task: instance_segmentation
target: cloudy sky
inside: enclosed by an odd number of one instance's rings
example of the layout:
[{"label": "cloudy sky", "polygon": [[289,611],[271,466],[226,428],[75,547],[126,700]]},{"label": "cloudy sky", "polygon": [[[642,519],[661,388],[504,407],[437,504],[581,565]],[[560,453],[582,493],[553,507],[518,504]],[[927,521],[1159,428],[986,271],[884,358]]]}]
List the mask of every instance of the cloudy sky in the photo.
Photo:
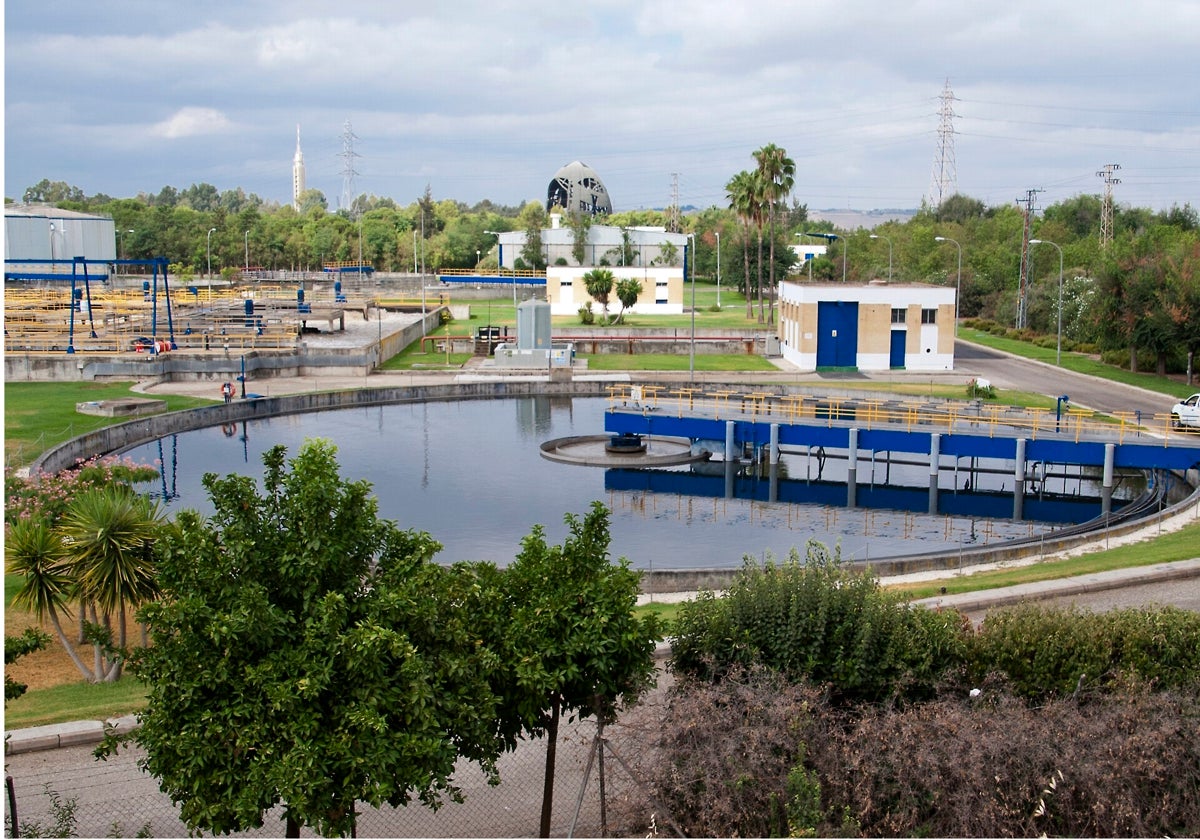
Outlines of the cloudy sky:
[{"label": "cloudy sky", "polygon": [[[271,201],[288,202],[298,123],[309,183],[339,207],[348,160],[354,171],[354,191],[412,202],[429,184],[435,198],[515,204],[545,197],[547,184],[559,166],[578,159],[598,170],[618,210],[667,206],[676,187],[681,205],[725,205],[724,184],[767,142],[785,147],[797,164],[795,196],[811,208],[913,208],[930,194],[939,141],[941,95],[948,79],[953,93],[952,147],[958,191],[998,206],[1038,188],[1037,206],[1105,188],[1097,173],[1105,164],[1120,164],[1117,203],[1155,209],[1200,202],[1200,4],[1196,0],[955,2],[655,0],[468,0],[320,2],[316,0],[106,0],[7,0],[5,7],[5,195],[19,199],[27,187],[47,177],[120,198],[208,181],[221,190],[241,187]],[[355,137],[349,158],[342,136],[348,123]]]}]

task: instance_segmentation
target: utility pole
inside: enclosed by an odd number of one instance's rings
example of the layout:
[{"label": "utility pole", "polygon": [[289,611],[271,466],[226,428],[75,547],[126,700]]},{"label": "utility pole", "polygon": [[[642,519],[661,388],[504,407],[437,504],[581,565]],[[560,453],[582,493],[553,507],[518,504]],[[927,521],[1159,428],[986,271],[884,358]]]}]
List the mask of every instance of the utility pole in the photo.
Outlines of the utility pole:
[{"label": "utility pole", "polygon": [[1120,179],[1114,177],[1113,172],[1120,169],[1120,164],[1106,164],[1095,174],[1105,179],[1105,191],[1102,205],[1100,239],[1101,249],[1105,248],[1113,240],[1113,186],[1120,183]]},{"label": "utility pole", "polygon": [[679,192],[678,173],[672,173],[672,193],[670,207],[668,214],[668,230],[675,233],[679,233],[680,223]]},{"label": "utility pole", "polygon": [[952,103],[956,100],[947,77],[940,99],[938,139],[934,160],[930,196],[930,206],[936,210],[946,198],[957,192],[957,183],[953,120],[956,115]]},{"label": "utility pole", "polygon": [[1023,227],[1016,323],[1016,329],[1023,329],[1026,325],[1027,298],[1030,269],[1030,252],[1029,241],[1036,193],[1044,191],[1040,189],[1028,189],[1024,199],[1016,199],[1017,203],[1024,205],[1023,211],[1024,221]]}]

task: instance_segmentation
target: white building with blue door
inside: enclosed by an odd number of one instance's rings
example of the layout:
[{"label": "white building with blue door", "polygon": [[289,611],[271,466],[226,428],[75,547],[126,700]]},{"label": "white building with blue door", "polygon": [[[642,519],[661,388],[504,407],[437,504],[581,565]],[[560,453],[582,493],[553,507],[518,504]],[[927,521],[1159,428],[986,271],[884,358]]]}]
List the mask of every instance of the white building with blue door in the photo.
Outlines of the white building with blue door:
[{"label": "white building with blue door", "polygon": [[897,285],[877,282],[862,286],[784,282],[779,285],[778,335],[782,358],[804,370],[849,370],[882,371],[892,370],[943,371],[953,369],[956,301],[954,288],[926,285]]}]

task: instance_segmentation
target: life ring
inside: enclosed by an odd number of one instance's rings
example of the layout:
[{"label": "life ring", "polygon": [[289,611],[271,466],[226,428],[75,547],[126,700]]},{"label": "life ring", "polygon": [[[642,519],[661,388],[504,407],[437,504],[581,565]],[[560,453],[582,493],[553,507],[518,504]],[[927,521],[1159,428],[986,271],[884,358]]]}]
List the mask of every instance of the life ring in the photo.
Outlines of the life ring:
[{"label": "life ring", "polygon": [[237,432],[237,427],[235,423],[226,423],[221,426],[222,433],[227,437],[233,437]]}]

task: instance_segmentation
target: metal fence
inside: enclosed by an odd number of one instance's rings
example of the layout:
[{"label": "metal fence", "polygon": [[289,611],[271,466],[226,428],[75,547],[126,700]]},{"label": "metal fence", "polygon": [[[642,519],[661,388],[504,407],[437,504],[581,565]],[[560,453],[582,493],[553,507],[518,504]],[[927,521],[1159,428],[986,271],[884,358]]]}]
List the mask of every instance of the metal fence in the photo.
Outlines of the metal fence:
[{"label": "metal fence", "polygon": [[[125,750],[104,762],[92,759],[90,747],[76,747],[8,756],[7,769],[13,783],[19,832],[25,836],[52,834],[56,823],[55,797],[61,808],[73,808],[73,824],[76,837],[184,837],[188,831],[168,797],[159,791],[156,780],[138,769],[139,750]],[[604,802],[601,806],[596,724],[591,720],[562,725],[557,752],[551,836],[646,835],[651,827],[665,828],[641,779],[640,769],[650,757],[665,696],[661,687],[604,732]],[[463,804],[448,802],[435,811],[416,802],[401,808],[360,808],[357,824],[358,837],[525,837],[538,835],[542,802],[546,741],[539,739],[526,742],[500,762],[500,785],[490,787],[477,767],[463,763],[454,781],[465,793]],[[266,815],[262,828],[233,836],[285,837],[282,807]],[[11,836],[10,804],[5,797],[6,832]],[[305,828],[301,836],[317,836]]]}]

